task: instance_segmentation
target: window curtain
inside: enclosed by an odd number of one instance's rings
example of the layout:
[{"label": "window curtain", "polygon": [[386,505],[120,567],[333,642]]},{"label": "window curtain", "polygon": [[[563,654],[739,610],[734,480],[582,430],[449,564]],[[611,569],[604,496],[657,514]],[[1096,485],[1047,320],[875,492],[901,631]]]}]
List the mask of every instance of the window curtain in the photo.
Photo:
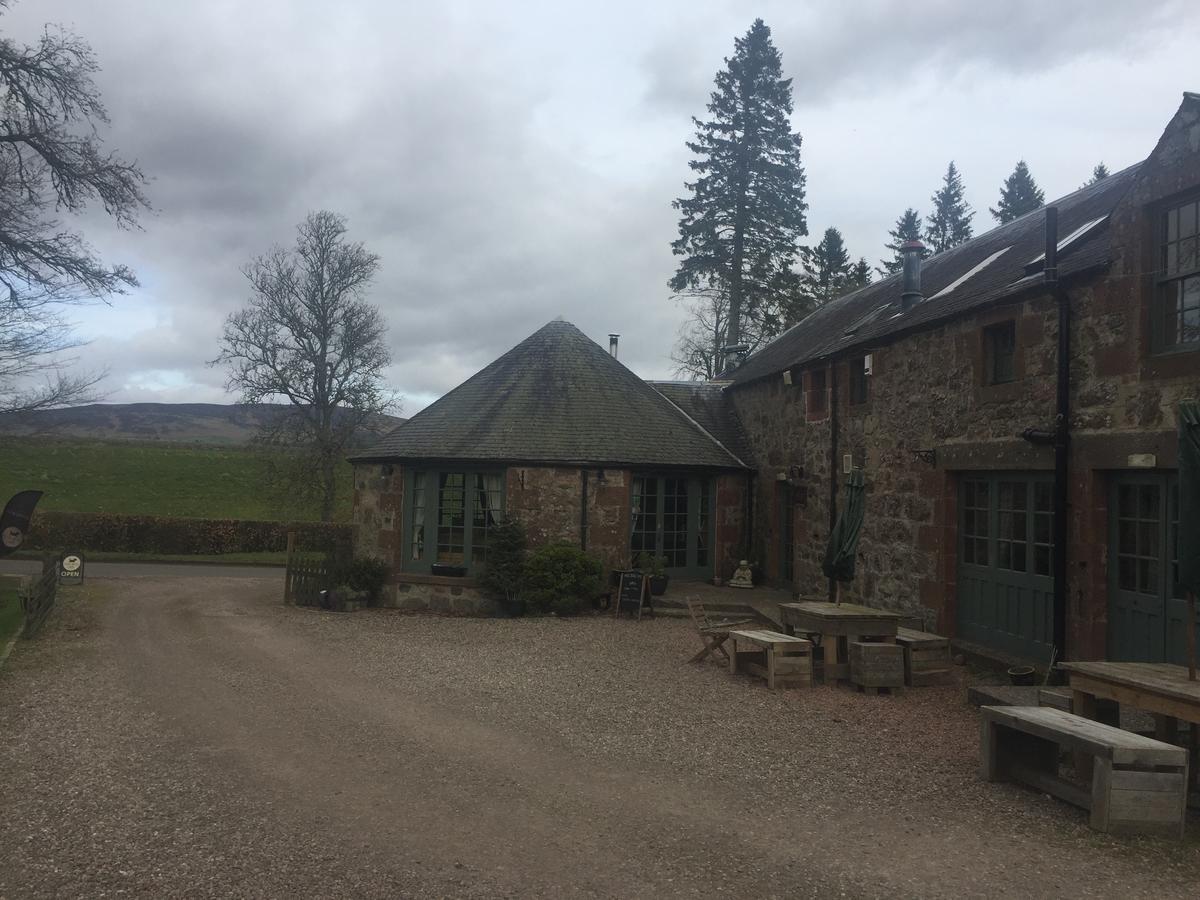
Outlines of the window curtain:
[{"label": "window curtain", "polygon": [[481,474],[477,477],[478,499],[478,508],[485,513],[486,526],[491,527],[499,524],[501,517],[503,474]]}]

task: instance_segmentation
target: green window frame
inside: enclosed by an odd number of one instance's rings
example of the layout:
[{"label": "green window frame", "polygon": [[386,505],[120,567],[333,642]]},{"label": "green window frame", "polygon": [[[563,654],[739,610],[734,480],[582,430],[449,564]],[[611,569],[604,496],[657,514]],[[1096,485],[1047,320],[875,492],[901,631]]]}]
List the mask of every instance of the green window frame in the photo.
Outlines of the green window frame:
[{"label": "green window frame", "polygon": [[406,479],[406,520],[408,529],[402,569],[411,572],[434,572],[434,566],[462,567],[469,574],[477,574],[486,563],[488,538],[491,530],[505,518],[505,471],[454,468],[409,470]]},{"label": "green window frame", "polygon": [[1200,349],[1200,194],[1163,210],[1158,225],[1158,248],[1153,316],[1154,349],[1160,352]]},{"label": "green window frame", "polygon": [[633,476],[631,493],[630,551],[633,562],[642,553],[665,557],[668,573],[679,575],[711,576],[713,569],[713,548],[715,540],[715,484],[714,479],[685,474],[638,473]]}]

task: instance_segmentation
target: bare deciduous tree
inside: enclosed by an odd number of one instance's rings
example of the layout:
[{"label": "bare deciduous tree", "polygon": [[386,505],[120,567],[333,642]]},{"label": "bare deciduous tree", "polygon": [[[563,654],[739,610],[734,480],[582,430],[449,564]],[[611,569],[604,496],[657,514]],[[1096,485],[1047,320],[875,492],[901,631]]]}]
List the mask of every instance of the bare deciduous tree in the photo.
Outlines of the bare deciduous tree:
[{"label": "bare deciduous tree", "polygon": [[[125,265],[105,266],[79,234],[66,227],[59,217],[62,212],[74,214],[97,201],[120,227],[135,227],[138,213],[150,206],[142,190],[145,178],[137,166],[105,151],[97,129],[109,120],[91,76],[98,68],[89,45],[67,30],[47,28],[36,45],[28,46],[0,37],[0,411],[25,411],[80,402],[89,396],[97,377],[67,374],[61,352],[77,345],[62,311],[65,306],[104,299],[138,284],[133,273]],[[9,4],[0,0],[0,15]]]},{"label": "bare deciduous tree", "polygon": [[352,437],[394,406],[397,398],[381,386],[382,373],[391,360],[384,339],[386,327],[378,309],[362,298],[379,267],[379,258],[360,243],[346,241],[346,219],[330,211],[312,212],[298,228],[295,248],[276,247],[243,269],[254,294],[246,308],[228,316],[224,328],[222,353],[214,363],[229,366],[228,386],[238,391],[244,403],[287,401],[292,409],[259,437],[266,443],[289,451],[286,466],[276,471],[300,491],[311,485],[317,490],[323,522],[332,519],[336,496],[336,467]]}]

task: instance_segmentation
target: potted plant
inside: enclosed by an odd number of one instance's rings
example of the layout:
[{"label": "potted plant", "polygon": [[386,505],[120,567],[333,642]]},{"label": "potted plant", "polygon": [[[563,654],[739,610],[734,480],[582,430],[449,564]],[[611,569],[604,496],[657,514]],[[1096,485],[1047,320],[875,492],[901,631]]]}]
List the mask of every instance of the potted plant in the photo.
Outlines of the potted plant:
[{"label": "potted plant", "polygon": [[662,596],[666,592],[669,582],[669,576],[665,573],[666,557],[643,552],[638,555],[635,561],[635,568],[644,574],[649,576],[650,584],[650,591],[652,596]]}]

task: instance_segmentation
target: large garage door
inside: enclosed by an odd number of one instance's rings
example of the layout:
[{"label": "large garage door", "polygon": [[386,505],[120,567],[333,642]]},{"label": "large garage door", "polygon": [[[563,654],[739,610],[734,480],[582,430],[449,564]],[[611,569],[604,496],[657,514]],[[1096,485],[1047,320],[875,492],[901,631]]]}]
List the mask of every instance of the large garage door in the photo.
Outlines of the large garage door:
[{"label": "large garage door", "polygon": [[1046,662],[1053,642],[1052,509],[1052,481],[1049,475],[999,473],[963,476],[960,483],[960,515],[957,587],[957,631],[960,638],[1024,659]]}]

